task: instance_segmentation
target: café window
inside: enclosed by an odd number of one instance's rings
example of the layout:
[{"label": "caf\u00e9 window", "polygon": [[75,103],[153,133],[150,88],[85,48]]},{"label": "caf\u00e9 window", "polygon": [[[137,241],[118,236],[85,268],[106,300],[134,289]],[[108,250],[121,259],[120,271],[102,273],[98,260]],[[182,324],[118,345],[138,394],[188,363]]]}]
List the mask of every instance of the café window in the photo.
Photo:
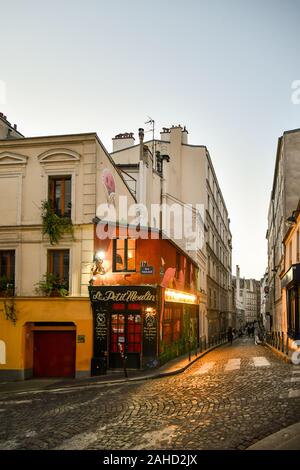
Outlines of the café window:
[{"label": "caf\u00e9 window", "polygon": [[128,272],[126,271],[132,272],[136,270],[136,239],[113,239],[113,268],[114,272]]},{"label": "caf\u00e9 window", "polygon": [[288,334],[291,338],[295,339],[299,339],[300,335],[300,320],[299,316],[300,294],[300,286],[295,286],[287,290],[287,305],[288,327]]},{"label": "caf\u00e9 window", "polygon": [[53,275],[56,277],[58,285],[68,290],[69,288],[69,250],[48,250],[48,273]]},{"label": "caf\u00e9 window", "polygon": [[185,288],[190,288],[191,284],[191,264],[190,260],[186,259],[185,276]]},{"label": "caf\u00e9 window", "polygon": [[1,250],[0,253],[0,290],[2,291],[7,289],[10,287],[14,288],[15,274],[15,250]]},{"label": "caf\u00e9 window", "polygon": [[179,275],[181,270],[181,254],[178,252],[176,252],[176,279],[179,279]]},{"label": "caf\u00e9 window", "polygon": [[49,178],[49,199],[51,206],[55,212],[58,216],[63,217],[71,218],[71,176],[57,176]]}]

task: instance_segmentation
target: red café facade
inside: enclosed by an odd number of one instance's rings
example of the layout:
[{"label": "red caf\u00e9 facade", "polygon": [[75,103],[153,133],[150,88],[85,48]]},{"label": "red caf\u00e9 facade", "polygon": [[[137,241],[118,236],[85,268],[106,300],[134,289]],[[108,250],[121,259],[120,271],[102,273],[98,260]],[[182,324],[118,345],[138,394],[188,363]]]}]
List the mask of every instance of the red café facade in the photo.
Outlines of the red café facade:
[{"label": "red caf\u00e9 facade", "polygon": [[196,288],[197,284],[197,264],[169,239],[164,239],[157,233],[157,239],[129,238],[126,230],[126,239],[117,229],[115,238],[102,240],[95,236],[95,262],[92,281],[89,290],[93,314],[94,345],[91,369],[92,375],[104,374],[107,369],[117,369],[123,367],[122,354],[126,357],[126,367],[130,369],[143,369],[154,368],[184,353],[190,348],[195,348],[199,342],[199,293]]}]

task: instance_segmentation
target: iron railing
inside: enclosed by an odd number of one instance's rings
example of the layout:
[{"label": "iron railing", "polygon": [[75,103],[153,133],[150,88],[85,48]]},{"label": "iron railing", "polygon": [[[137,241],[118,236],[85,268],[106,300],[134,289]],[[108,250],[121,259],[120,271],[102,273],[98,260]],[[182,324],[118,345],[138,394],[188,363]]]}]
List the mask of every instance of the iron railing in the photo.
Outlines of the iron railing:
[{"label": "iron railing", "polygon": [[281,331],[274,331],[266,333],[265,340],[265,342],[277,350],[287,355],[289,354],[288,339],[288,338],[287,334]]}]

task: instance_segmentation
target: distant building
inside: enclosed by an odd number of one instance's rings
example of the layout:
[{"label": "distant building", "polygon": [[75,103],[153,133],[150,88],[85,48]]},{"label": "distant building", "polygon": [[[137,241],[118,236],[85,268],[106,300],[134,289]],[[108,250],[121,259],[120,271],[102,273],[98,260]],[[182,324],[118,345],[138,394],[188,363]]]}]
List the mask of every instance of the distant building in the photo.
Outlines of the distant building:
[{"label": "distant building", "polygon": [[234,280],[236,291],[236,297],[235,302],[236,306],[237,326],[242,326],[247,323],[251,323],[255,321],[260,319],[260,305],[261,301],[260,286],[260,281],[253,279],[246,279],[240,277],[240,269],[238,265],[236,268],[236,276],[233,278]]},{"label": "distant building", "polygon": [[17,126],[16,124],[12,125],[7,119],[7,118],[4,114],[0,112],[0,140],[8,139],[12,139],[23,138],[23,135],[17,130]]}]

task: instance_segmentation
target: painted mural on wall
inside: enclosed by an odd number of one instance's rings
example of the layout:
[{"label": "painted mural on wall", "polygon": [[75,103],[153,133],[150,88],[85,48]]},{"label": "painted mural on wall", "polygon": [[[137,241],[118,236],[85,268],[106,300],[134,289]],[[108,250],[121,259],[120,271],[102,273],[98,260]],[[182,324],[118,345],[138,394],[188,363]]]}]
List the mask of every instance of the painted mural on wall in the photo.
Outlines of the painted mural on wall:
[{"label": "painted mural on wall", "polygon": [[[167,268],[164,258],[161,258],[161,266],[160,270],[162,277],[161,285],[162,287],[174,289],[184,291],[186,286],[185,285],[185,272],[186,266],[177,273],[176,268],[171,266]],[[187,276],[189,288],[194,290],[195,285],[194,280],[192,274],[192,264],[190,267],[190,271]]]},{"label": "painted mural on wall", "polygon": [[102,182],[105,189],[106,196],[107,200],[107,203],[115,206],[115,202],[116,186],[115,179],[112,173],[109,169],[104,169],[102,172]]}]

